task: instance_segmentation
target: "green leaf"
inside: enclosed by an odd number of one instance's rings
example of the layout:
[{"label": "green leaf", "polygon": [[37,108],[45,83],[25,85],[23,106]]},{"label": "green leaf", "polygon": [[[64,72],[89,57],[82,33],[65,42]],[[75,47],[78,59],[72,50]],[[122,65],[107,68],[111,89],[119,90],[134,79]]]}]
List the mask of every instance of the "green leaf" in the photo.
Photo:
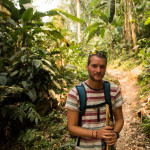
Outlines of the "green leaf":
[{"label": "green leaf", "polygon": [[33,97],[32,98],[33,101],[35,101],[37,96],[35,88],[32,88],[31,91]]},{"label": "green leaf", "polygon": [[102,1],[103,0],[92,0],[91,2],[91,6],[94,6],[98,3]]},{"label": "green leaf", "polygon": [[31,0],[19,0],[19,5],[28,4],[26,3],[31,3]]},{"label": "green leaf", "polygon": [[50,66],[52,66],[51,62],[45,59],[41,59],[42,62],[48,64]]},{"label": "green leaf", "polygon": [[12,77],[18,74],[20,72],[17,70],[13,72],[9,75]]},{"label": "green leaf", "polygon": [[29,32],[27,31],[33,27],[31,26],[24,26],[21,28],[21,32],[25,33]]},{"label": "green leaf", "polygon": [[51,10],[47,12],[46,11],[46,15],[50,16],[61,15],[56,11],[58,10]]},{"label": "green leaf", "polygon": [[38,123],[38,118],[36,116],[35,120],[36,126]]},{"label": "green leaf", "polygon": [[55,72],[45,65],[43,64],[42,66],[44,70],[45,70],[51,73],[55,76]]},{"label": "green leaf", "polygon": [[7,80],[6,76],[1,76],[0,74],[0,84],[2,85],[6,85],[7,84]]},{"label": "green leaf", "polygon": [[96,33],[100,31],[100,30],[99,26],[98,28],[92,29],[89,34],[88,38],[87,43],[94,37]]},{"label": "green leaf", "polygon": [[145,21],[144,25],[148,25],[150,22],[150,17],[147,17],[149,18]]},{"label": "green leaf", "polygon": [[23,55],[22,57],[21,55],[21,62],[24,63],[26,61],[27,55]]},{"label": "green leaf", "polygon": [[55,81],[53,81],[54,85],[59,89],[61,89],[61,86]]},{"label": "green leaf", "polygon": [[46,14],[41,12],[36,11],[33,15],[32,20],[38,20],[42,17],[46,16]]},{"label": "green leaf", "polygon": [[33,34],[38,34],[39,33],[44,31],[40,28],[36,28],[33,30]]},{"label": "green leaf", "polygon": [[33,65],[37,68],[39,68],[41,65],[41,60],[33,60]]},{"label": "green leaf", "polygon": [[103,27],[104,25],[105,24],[100,22],[96,22],[90,25],[86,28],[85,33],[89,30],[93,29],[91,28]]},{"label": "green leaf", "polygon": [[68,64],[64,67],[67,69],[77,69],[77,67],[73,65],[68,65]]},{"label": "green leaf", "polygon": [[83,23],[85,22],[81,19],[68,13],[63,11],[64,10],[57,9],[53,9],[53,11],[56,11],[61,14],[62,17],[62,14],[66,16],[68,18],[72,20],[78,22]]},{"label": "green leaf", "polygon": [[21,18],[22,18],[24,22],[31,21],[31,20],[33,16],[33,8],[29,8],[22,14]]},{"label": "green leaf", "polygon": [[106,23],[107,24],[108,24],[108,20],[109,20],[107,16],[108,15],[105,15],[102,11],[96,10],[92,13],[99,15],[100,19]]},{"label": "green leaf", "polygon": [[31,91],[30,90],[26,92],[26,93],[32,101],[33,97],[33,96]]},{"label": "green leaf", "polygon": [[29,84],[25,81],[20,82],[22,83],[24,89],[27,90],[29,86]]},{"label": "green leaf", "polygon": [[14,26],[16,26],[16,23],[13,19],[9,18],[8,17],[8,22],[12,24]]},{"label": "green leaf", "polygon": [[54,99],[56,98],[55,92],[51,89],[49,90],[48,91],[50,96]]}]

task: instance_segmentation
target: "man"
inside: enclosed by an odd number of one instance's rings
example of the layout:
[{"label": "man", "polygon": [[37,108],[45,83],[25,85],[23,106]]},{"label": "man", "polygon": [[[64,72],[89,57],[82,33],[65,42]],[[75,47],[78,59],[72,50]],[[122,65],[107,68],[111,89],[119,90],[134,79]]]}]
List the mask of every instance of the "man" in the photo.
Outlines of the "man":
[{"label": "man", "polygon": [[[79,137],[77,141],[78,141],[76,145],[76,150],[101,150],[105,149],[106,144],[110,146],[115,144],[116,143],[118,138],[119,138],[119,132],[120,132],[122,128],[124,123],[122,111],[122,107],[123,101],[120,90],[117,85],[111,84],[110,86],[110,90],[112,106],[114,118],[115,122],[114,121],[114,126],[106,126],[106,107],[104,106],[97,109],[98,108],[87,109],[86,109],[85,113],[82,117],[82,121],[81,126],[78,125],[79,115],[80,105],[80,101],[78,93],[76,87],[72,88],[68,95],[68,97],[66,103],[67,113],[68,125],[68,129],[71,135],[73,135]],[[88,63],[86,67],[87,70],[89,74],[89,76],[88,80],[84,81],[83,84],[85,88],[87,99],[86,105],[96,105],[105,102],[103,84],[104,81],[102,80],[104,76],[106,71],[107,61],[107,53],[102,51],[93,51],[95,52],[90,52],[88,59]],[[101,118],[99,120],[99,122],[97,118]],[[99,115],[97,110],[98,110],[99,109]],[[80,141],[79,143],[79,139],[80,137]]]}]

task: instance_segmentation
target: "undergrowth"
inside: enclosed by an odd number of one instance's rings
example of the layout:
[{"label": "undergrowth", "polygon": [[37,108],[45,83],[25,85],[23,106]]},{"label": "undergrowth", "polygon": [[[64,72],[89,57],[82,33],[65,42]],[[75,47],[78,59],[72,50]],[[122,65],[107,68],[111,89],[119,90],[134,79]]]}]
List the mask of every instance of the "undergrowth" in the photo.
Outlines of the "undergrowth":
[{"label": "undergrowth", "polygon": [[143,121],[142,125],[141,125],[143,133],[145,133],[147,136],[148,137],[150,138],[150,120],[147,116],[143,116],[142,122]]},{"label": "undergrowth", "polygon": [[65,116],[66,116],[63,110],[53,110],[50,114],[45,117],[43,117],[41,122],[37,125],[34,126],[34,127],[23,130],[20,132],[20,136],[18,138],[19,143],[27,150],[68,150],[72,150],[74,147],[73,143],[74,143],[73,139],[70,139],[70,136],[67,130],[67,120]]}]

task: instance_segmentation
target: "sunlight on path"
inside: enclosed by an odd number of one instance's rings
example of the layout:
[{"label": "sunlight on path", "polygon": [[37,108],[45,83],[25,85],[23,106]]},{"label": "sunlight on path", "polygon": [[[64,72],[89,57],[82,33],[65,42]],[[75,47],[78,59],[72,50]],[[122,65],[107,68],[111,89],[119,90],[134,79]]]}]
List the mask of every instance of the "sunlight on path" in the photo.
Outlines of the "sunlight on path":
[{"label": "sunlight on path", "polygon": [[[137,79],[139,75],[140,75],[142,71],[142,67],[140,66],[139,66],[130,71],[120,71],[116,69],[110,69],[109,67],[107,71],[110,76],[117,78],[120,84],[120,86],[124,100],[123,111],[125,123],[123,129],[120,134],[121,135],[119,140],[118,141],[117,146],[117,150],[148,150],[150,145],[149,142],[147,145],[145,139],[146,137],[142,134],[141,134],[139,126],[140,121],[137,117],[137,112],[136,112],[139,108],[140,107],[138,95],[140,89],[139,88],[137,85]],[[133,140],[133,136],[135,137]]]}]

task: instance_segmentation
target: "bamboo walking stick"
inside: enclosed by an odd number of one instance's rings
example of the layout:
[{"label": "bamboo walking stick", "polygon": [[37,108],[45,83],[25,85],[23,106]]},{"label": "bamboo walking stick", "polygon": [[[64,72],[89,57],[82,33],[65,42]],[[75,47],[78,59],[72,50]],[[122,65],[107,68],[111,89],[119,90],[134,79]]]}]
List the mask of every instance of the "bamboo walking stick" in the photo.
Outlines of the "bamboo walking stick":
[{"label": "bamboo walking stick", "polygon": [[[106,125],[109,126],[110,124],[109,115],[110,113],[109,106],[110,105],[106,104]],[[110,150],[110,146],[108,145],[106,145],[106,150]]]}]

